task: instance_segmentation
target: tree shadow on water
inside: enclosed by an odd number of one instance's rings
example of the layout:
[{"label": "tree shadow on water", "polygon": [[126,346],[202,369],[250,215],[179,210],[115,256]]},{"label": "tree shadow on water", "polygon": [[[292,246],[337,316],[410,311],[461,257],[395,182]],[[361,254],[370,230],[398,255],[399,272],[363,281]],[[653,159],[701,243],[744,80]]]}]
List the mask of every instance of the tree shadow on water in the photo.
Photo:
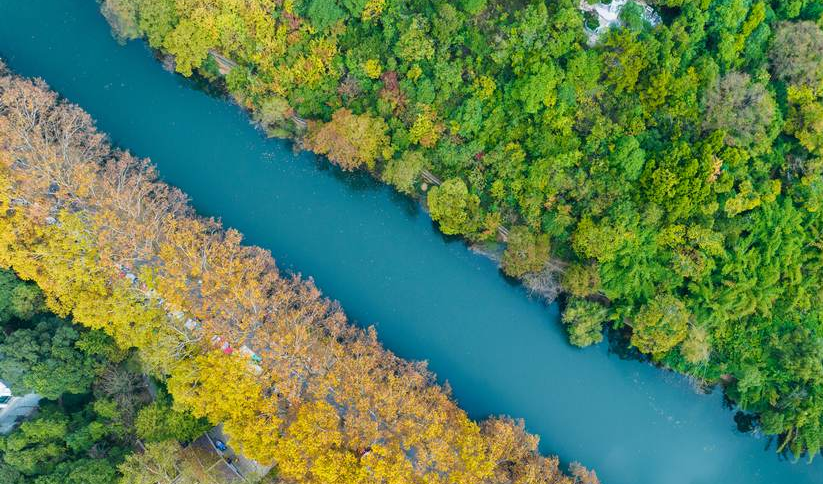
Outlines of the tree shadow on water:
[{"label": "tree shadow on water", "polygon": [[419,216],[423,211],[421,202],[417,199],[399,192],[388,186],[385,186],[389,193],[388,199],[393,205],[402,210],[404,214],[411,218]]},{"label": "tree shadow on water", "polygon": [[608,353],[615,355],[622,360],[636,361],[645,363],[651,361],[650,357],[642,353],[630,344],[631,334],[631,330],[626,326],[615,328],[607,323],[606,328],[606,338],[608,345]]},{"label": "tree shadow on water", "polygon": [[346,188],[358,192],[376,191],[382,187],[381,183],[373,178],[369,173],[364,170],[346,171],[330,162],[326,157],[315,154],[309,151],[302,150],[298,152],[298,156],[306,156],[310,157],[314,168],[319,172],[330,175],[337,181],[344,184]]}]

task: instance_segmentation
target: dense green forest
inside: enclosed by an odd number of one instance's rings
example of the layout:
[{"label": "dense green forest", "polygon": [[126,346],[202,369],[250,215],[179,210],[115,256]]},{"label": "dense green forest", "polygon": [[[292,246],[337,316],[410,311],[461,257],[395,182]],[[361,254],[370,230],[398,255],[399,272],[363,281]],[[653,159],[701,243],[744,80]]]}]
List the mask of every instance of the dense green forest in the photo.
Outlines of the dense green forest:
[{"label": "dense green forest", "polygon": [[[631,3],[620,12],[620,22],[589,46],[584,22],[594,26],[573,0],[539,1],[431,0],[105,0],[102,10],[123,39],[146,37],[151,46],[173,56],[177,71],[188,76],[194,71],[223,85],[272,136],[290,136],[345,169],[365,168],[406,194],[424,193],[432,216],[445,234],[460,234],[474,242],[498,240],[500,227],[509,228],[502,270],[531,284],[561,284],[566,295],[563,319],[575,345],[600,342],[604,324],[631,332],[630,344],[657,362],[707,382],[724,381],[728,394],[742,409],[758,414],[763,431],[781,436],[779,448],[814,457],[823,443],[823,329],[821,319],[821,204],[823,200],[823,5],[820,0],[658,0],[648,2],[662,21],[653,26],[639,5]],[[445,181],[430,188],[420,178],[425,169]]]},{"label": "dense green forest", "polygon": [[[7,436],[0,436],[0,483],[9,484],[169,484],[177,477],[180,484],[206,481],[188,478],[197,474],[181,460],[181,442],[189,442],[211,427],[206,421],[173,409],[171,399],[161,385],[153,398],[150,393],[137,354],[119,349],[111,338],[101,331],[83,329],[47,311],[44,294],[33,284],[21,281],[11,272],[0,269],[0,378],[18,395],[34,392],[42,396],[40,408]],[[166,475],[153,475],[159,469]],[[154,456],[161,449],[163,458]]]}]

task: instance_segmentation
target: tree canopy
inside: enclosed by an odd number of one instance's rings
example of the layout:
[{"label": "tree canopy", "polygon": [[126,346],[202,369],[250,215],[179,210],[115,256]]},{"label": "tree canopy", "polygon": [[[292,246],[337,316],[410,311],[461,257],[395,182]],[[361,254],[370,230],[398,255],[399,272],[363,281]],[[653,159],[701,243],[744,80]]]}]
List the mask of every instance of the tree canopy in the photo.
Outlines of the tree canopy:
[{"label": "tree canopy", "polygon": [[[42,396],[39,409],[6,436],[0,436],[0,478],[4,484],[115,484],[122,476],[117,467],[124,457],[134,452],[138,435],[164,439],[178,446],[177,440],[190,441],[210,427],[186,412],[173,410],[170,398],[161,390],[161,397],[150,405],[145,406],[150,397],[141,374],[135,372],[136,360],[125,362],[123,351],[115,347],[111,338],[100,330],[88,330],[48,313],[42,304],[43,294],[37,286],[21,281],[13,272],[0,270],[0,298],[13,308],[28,308],[4,322],[0,350],[0,375],[16,394],[34,391]],[[138,408],[144,424],[134,426],[134,409]],[[38,311],[31,311],[33,301],[39,301]]]},{"label": "tree canopy", "polygon": [[[749,397],[768,424],[796,454],[818,452],[817,429],[823,422],[823,404],[782,400],[794,391],[779,382],[793,381],[809,394],[820,391],[799,367],[778,365],[766,355],[795,350],[784,334],[808,330],[814,339],[823,336],[820,307],[810,296],[821,283],[817,269],[823,146],[823,41],[821,0],[660,0],[648,3],[661,17],[651,23],[640,6],[630,2],[619,15],[620,22],[590,44],[578,2],[413,1],[393,0],[361,2],[306,1],[288,2],[213,0],[133,0],[139,8],[120,8],[124,29],[139,24],[142,34],[176,58],[178,70],[188,76],[213,49],[239,63],[229,93],[254,112],[268,106],[271,98],[284,99],[295,113],[312,120],[306,136],[292,121],[274,118],[280,127],[345,169],[364,168],[411,194],[420,165],[445,181],[426,195],[431,215],[445,234],[460,234],[474,242],[500,242],[500,228],[517,228],[502,265],[506,272],[529,279],[543,259],[563,260],[573,272],[557,276],[574,296],[602,306],[606,319],[591,304],[569,302],[568,326],[576,343],[595,342],[599,319],[633,334],[629,341],[660,363],[711,382],[741,382],[760,388]],[[741,347],[742,332],[769,335]],[[774,214],[782,212],[793,225],[778,224]],[[781,227],[775,234],[760,227]]]},{"label": "tree canopy", "polygon": [[[160,182],[151,164],[112,147],[83,110],[60,100],[40,82],[23,79],[0,70],[0,205],[11,208],[0,212],[0,265],[37,284],[50,310],[85,327],[74,334],[61,330],[61,354],[53,356],[34,346],[47,360],[58,356],[95,371],[76,375],[90,376],[95,401],[81,409],[70,409],[69,438],[56,435],[43,446],[49,451],[71,445],[81,450],[67,456],[79,466],[99,441],[108,446],[139,434],[151,441],[146,455],[108,459],[129,482],[138,482],[139,469],[155,468],[162,475],[188,453],[161,459],[167,437],[190,438],[200,425],[221,423],[234,449],[264,464],[277,464],[279,480],[310,483],[426,482],[433,484],[460,482],[510,483],[516,478],[572,484],[578,475],[594,476],[577,464],[568,476],[561,471],[557,459],[539,454],[537,439],[511,418],[473,422],[422,364],[402,360],[381,346],[374,331],[350,325],[340,307],[323,296],[310,280],[279,272],[271,254],[258,247],[244,245],[238,231],[223,229],[217,220],[198,217],[180,191]],[[358,128],[388,124],[379,117],[351,113],[341,115],[357,129],[342,153],[376,152]],[[165,386],[173,400],[169,414],[157,415],[169,405],[161,399],[152,405],[142,390],[145,380],[130,370],[132,363]],[[466,195],[461,228],[469,231],[481,201],[458,179],[453,194],[443,185],[444,194]],[[180,481],[203,482],[201,467],[180,464]],[[76,410],[91,418],[74,440]],[[47,452],[43,460],[51,472],[62,472]],[[33,333],[29,339],[42,342],[53,335]],[[28,437],[22,436],[18,448],[28,449]],[[380,10],[366,2],[363,12]]]}]

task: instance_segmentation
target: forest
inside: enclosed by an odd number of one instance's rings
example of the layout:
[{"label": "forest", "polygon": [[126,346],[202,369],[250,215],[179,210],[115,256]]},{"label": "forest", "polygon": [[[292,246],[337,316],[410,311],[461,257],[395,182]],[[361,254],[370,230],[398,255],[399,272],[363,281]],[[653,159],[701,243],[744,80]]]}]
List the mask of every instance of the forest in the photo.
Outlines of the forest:
[{"label": "forest", "polygon": [[[821,319],[821,208],[823,189],[823,3],[819,0],[650,0],[647,5],[661,18],[653,26],[640,4],[630,2],[621,10],[619,22],[590,43],[587,18],[576,1],[402,0],[104,0],[102,10],[121,39],[146,38],[150,46],[173,58],[176,70],[187,77],[195,73],[223,87],[271,136],[290,137],[345,170],[365,169],[405,193],[423,198],[443,233],[463,236],[473,243],[506,242],[502,272],[551,297],[562,288],[563,319],[573,344],[584,346],[602,341],[605,326],[627,335],[628,344],[654,362],[709,384],[720,382],[738,407],[757,416],[764,433],[779,436],[778,450],[812,459],[823,444],[823,323]],[[431,186],[422,176],[428,172],[444,181]]]},{"label": "forest", "polygon": [[133,351],[121,349],[103,331],[86,329],[48,312],[43,294],[34,284],[21,281],[11,272],[0,269],[0,372],[5,382],[17,396],[33,392],[43,397],[36,413],[25,420],[7,436],[0,436],[0,482],[7,484],[187,484],[212,482],[199,479],[203,470],[182,458],[182,444],[189,442],[210,428],[208,422],[174,409],[171,399],[160,383],[152,383],[156,389],[153,395],[140,367],[139,356]]},{"label": "forest", "polygon": [[[380,346],[373,328],[363,330],[349,324],[340,306],[324,297],[309,278],[279,272],[271,255],[261,248],[243,245],[241,233],[223,228],[218,221],[197,216],[180,190],[159,181],[153,165],[112,147],[85,111],[62,100],[41,81],[23,79],[3,70],[0,81],[0,267],[12,269],[21,279],[36,283],[49,310],[111,340],[110,348],[137,353],[142,371],[162,384],[173,401],[172,409],[222,426],[237,451],[264,464],[275,464],[278,480],[297,483],[519,483],[598,484],[596,474],[573,462],[565,475],[556,458],[539,454],[537,437],[524,431],[524,423],[504,416],[473,422],[421,362],[404,361]],[[144,456],[166,455],[162,450]]]}]

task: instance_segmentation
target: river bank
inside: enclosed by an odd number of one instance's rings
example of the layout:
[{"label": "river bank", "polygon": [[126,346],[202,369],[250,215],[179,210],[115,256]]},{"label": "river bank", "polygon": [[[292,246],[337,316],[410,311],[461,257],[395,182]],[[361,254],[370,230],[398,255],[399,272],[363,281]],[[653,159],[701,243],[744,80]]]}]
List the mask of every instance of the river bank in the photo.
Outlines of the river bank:
[{"label": "river bank", "polygon": [[[269,251],[240,243],[243,235],[193,211],[182,192],[157,180],[155,167],[109,144],[86,113],[47,90],[45,84],[14,76],[0,62],[0,124],[8,129],[2,134],[0,202],[8,208],[0,218],[4,242],[0,249],[0,266],[38,284],[53,311],[72,315],[76,323],[106,332],[122,350],[136,349],[150,374],[166,383],[176,407],[218,426],[246,456],[268,467],[276,463],[278,476],[297,483],[327,482],[330,478],[351,484],[393,481],[447,484],[455,481],[505,484],[526,476],[560,484],[599,484],[595,473],[574,462],[565,476],[556,457],[540,455],[535,437],[525,433],[523,423],[502,415],[473,423],[425,366],[400,359],[377,342],[375,330],[351,325],[339,305],[323,296],[310,279],[280,273]],[[139,279],[122,261],[138,269]]]},{"label": "river bank", "polygon": [[[276,135],[260,121],[252,105],[244,105],[241,98],[235,96],[226,88],[225,77],[239,64],[211,49],[208,54],[218,67],[218,73],[206,61],[204,69],[195,69],[189,78],[197,88],[210,96],[232,104],[246,115],[250,124],[263,136],[288,140],[295,154],[307,152],[317,156],[318,163],[327,165],[321,169],[335,169],[336,165],[324,157],[314,153],[305,141],[307,123],[317,120],[305,120],[294,114],[289,117],[294,124],[295,131],[276,130]],[[531,298],[535,298],[548,305],[556,303],[561,315],[571,296],[562,289],[560,281],[568,262],[552,258],[547,261],[543,271],[518,278],[507,275],[502,269],[502,262],[510,229],[501,225],[496,228],[498,236],[496,241],[474,241],[457,236],[443,236],[449,240],[460,239],[470,251],[487,258],[497,265],[501,277],[509,282],[523,287]],[[603,331],[609,351],[621,358],[644,363],[663,371],[682,377],[676,370],[659,361],[655,361],[651,355],[640,353],[631,343],[632,323],[625,319],[618,328],[607,324]],[[430,187],[442,185],[443,180],[425,167],[417,176],[415,183],[416,191],[412,194],[396,192],[398,196],[410,198],[424,213],[429,214],[426,195]],[[735,379],[728,373],[714,379],[707,379],[688,374],[684,377],[696,393],[707,394],[718,388],[725,394],[726,389]],[[177,76],[174,57],[160,49],[156,49],[146,45],[166,71]],[[726,398],[723,405],[737,412],[733,420],[744,419],[753,423],[749,430],[757,429],[757,417],[737,408],[733,401]],[[375,182],[391,187],[381,176],[380,172],[362,168],[359,173],[368,176]],[[591,296],[606,306],[610,301],[602,294]],[[612,6],[616,13],[625,2],[615,2]],[[564,328],[562,318],[558,318],[559,327]],[[788,453],[783,457],[790,457]]]},{"label": "river bank", "polygon": [[525,418],[529,430],[541,434],[541,449],[558,453],[565,462],[576,458],[596,469],[603,482],[641,484],[789,483],[819,484],[820,463],[794,465],[779,460],[765,437],[733,432],[731,415],[718,391],[705,396],[696,395],[687,380],[636,362],[618,359],[605,345],[580,351],[569,346],[557,320],[557,308],[527,299],[524,290],[502,279],[495,264],[468,251],[460,240],[442,236],[415,202],[397,195],[363,174],[344,173],[307,153],[294,154],[288,143],[262,139],[241,110],[192,90],[192,83],[162,71],[142,43],[117,47],[95,5],[81,0],[62,2],[38,0],[11,8],[1,7],[4,28],[0,32],[0,51],[12,67],[27,75],[39,75],[74,102],[82,104],[119,145],[131,147],[138,156],[151,156],[165,180],[186,190],[199,212],[220,217],[226,224],[244,231],[249,241],[279,254],[279,266],[311,274],[323,292],[340,301],[352,319],[364,326],[375,324],[383,344],[405,357],[428,360],[430,368],[451,386],[458,401],[474,418],[503,413]]},{"label": "river bank", "polygon": [[[823,231],[819,197],[811,197],[780,153],[811,153],[803,105],[818,103],[814,95],[799,96],[799,83],[816,83],[823,68],[817,52],[823,45],[819,8],[777,9],[772,16],[764,3],[743,6],[738,21],[722,13],[723,1],[665,10],[668,21],[656,24],[639,2],[616,2],[603,12],[620,21],[595,47],[586,47],[582,14],[574,4],[527,3],[510,10],[495,1],[458,5],[432,0],[430,9],[414,2],[383,11],[383,0],[320,13],[317,5],[195,0],[186,6],[161,0],[105,0],[105,11],[115,14],[120,38],[147,38],[149,43],[175,55],[175,70],[187,77],[198,71],[221,82],[274,135],[293,138],[345,171],[365,170],[413,197],[425,189],[429,212],[443,234],[460,235],[471,241],[500,242],[502,226],[511,229],[501,261],[502,271],[552,295],[561,286],[573,296],[562,315],[572,343],[584,347],[602,341],[604,325],[632,327],[630,343],[662,365],[709,382],[731,374],[728,396],[762,417],[763,428],[796,456],[816,455],[823,418],[823,401],[819,397],[797,398],[798,392],[823,396],[823,373],[814,341],[823,335],[823,309],[815,305],[812,294],[823,284],[813,234]],[[712,32],[730,32],[742,29],[733,49],[714,41]],[[806,35],[810,40],[797,59],[790,44]],[[444,182],[440,186],[420,182],[425,169]],[[809,164],[805,180],[815,180],[823,169]],[[679,36],[687,49],[668,49],[672,36]],[[815,76],[797,76],[797,63],[804,63]],[[294,120],[308,118],[305,134]],[[570,261],[565,271],[552,260]],[[712,60],[713,70],[693,52]]]}]

